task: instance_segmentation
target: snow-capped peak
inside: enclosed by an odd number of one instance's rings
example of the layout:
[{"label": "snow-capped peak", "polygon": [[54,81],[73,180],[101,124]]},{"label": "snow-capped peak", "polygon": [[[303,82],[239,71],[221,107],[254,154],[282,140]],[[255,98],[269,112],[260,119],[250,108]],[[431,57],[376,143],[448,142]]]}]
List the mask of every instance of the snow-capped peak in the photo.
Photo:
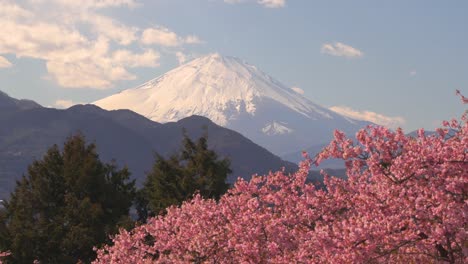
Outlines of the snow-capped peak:
[{"label": "snow-capped peak", "polygon": [[256,113],[258,104],[265,98],[274,100],[291,109],[311,119],[324,118],[332,118],[327,110],[313,103],[253,66],[240,59],[215,53],[194,60],[170,71],[163,75],[132,89],[126,90],[120,93],[98,101],[94,104],[106,109],[117,109],[126,108],[142,114],[155,121],[162,122],[176,121],[182,118],[195,114],[205,116],[221,125],[225,125],[239,114],[246,113],[252,116]]},{"label": "snow-capped peak", "polygon": [[270,123],[268,123],[263,129],[262,127],[262,132],[268,135],[279,135],[291,133],[295,130],[292,129],[287,127],[286,124],[279,122],[274,121]]},{"label": "snow-capped peak", "polygon": [[189,116],[196,115],[207,117],[217,124],[238,131],[252,140],[277,154],[281,154],[296,151],[309,146],[324,143],[329,140],[334,129],[339,129],[353,133],[359,129],[361,123],[346,119],[341,115],[314,103],[303,96],[300,91],[282,84],[254,66],[238,58],[225,56],[215,53],[191,61],[139,86],[108,97],[94,103],[105,109],[111,110],[120,109],[129,109],[157,122],[165,122],[176,121]]}]

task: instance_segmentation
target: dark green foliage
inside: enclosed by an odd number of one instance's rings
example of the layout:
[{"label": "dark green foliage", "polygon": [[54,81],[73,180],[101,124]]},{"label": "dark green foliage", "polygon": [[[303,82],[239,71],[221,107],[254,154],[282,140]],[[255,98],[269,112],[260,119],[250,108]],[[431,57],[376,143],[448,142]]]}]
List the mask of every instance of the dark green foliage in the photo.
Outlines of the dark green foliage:
[{"label": "dark green foliage", "polygon": [[94,259],[93,246],[98,246],[109,241],[109,235],[117,232],[118,227],[129,222],[128,213],[135,194],[134,182],[129,181],[129,172],[126,168],[119,170],[112,164],[105,164],[100,161],[94,144],[86,145],[84,136],[79,135],[69,138],[65,145],[62,153],[56,145],[48,150],[42,160],[36,161],[28,167],[28,174],[18,181],[15,190],[8,201],[4,203],[5,207],[4,211],[0,213],[0,250],[10,250],[12,255],[8,263],[31,263],[35,258],[42,263],[76,263],[80,260],[86,263]]},{"label": "dark green foliage", "polygon": [[226,178],[231,172],[229,159],[225,159],[219,160],[217,154],[213,151],[208,149],[206,135],[202,137],[195,143],[185,134],[183,142],[183,149],[180,154],[175,154],[165,160],[161,155],[156,155],[156,160],[151,171],[147,175],[143,188],[139,191],[137,201],[137,207],[140,220],[144,221],[149,216],[153,216],[162,213],[168,207],[172,205],[178,205],[192,196],[195,192],[199,192],[203,197],[219,199],[221,195],[225,193],[230,185],[226,183]]},{"label": "dark green foliage", "polygon": [[1,249],[6,249],[8,246],[8,233],[6,225],[6,220],[5,222],[6,216],[7,211],[3,208],[3,204],[0,203],[0,247],[0,251],[2,251]]}]

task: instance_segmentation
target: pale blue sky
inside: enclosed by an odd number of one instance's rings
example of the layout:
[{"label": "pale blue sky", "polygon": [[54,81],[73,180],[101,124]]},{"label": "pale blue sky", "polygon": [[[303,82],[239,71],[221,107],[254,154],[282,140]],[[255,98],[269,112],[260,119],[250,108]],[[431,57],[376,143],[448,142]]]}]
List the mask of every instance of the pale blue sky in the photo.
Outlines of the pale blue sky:
[{"label": "pale blue sky", "polygon": [[[71,102],[88,103],[147,81],[177,66],[182,53],[188,59],[214,52],[242,58],[289,86],[301,88],[310,100],[327,107],[338,106],[344,111],[356,110],[360,115],[396,125],[400,125],[408,131],[421,127],[432,130],[441,120],[459,116],[466,108],[455,95],[455,88],[468,95],[468,1],[383,1],[253,0],[154,0],[150,1],[116,0],[92,1],[44,0],[0,1],[0,89],[14,97],[32,99],[46,106],[64,105]],[[365,114],[361,111],[375,112]]]}]

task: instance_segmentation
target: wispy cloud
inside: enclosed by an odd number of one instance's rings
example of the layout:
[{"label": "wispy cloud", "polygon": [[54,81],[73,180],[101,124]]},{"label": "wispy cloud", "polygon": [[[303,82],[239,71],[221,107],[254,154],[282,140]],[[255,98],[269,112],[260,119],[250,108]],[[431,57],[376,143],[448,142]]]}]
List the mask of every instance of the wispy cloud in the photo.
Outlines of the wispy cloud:
[{"label": "wispy cloud", "polygon": [[179,51],[180,52],[176,52],[176,54],[175,54],[178,61],[180,65],[185,63],[187,61],[187,57],[184,53]]},{"label": "wispy cloud", "polygon": [[148,28],[143,31],[141,39],[141,43],[148,45],[158,45],[168,47],[175,47],[180,46],[184,44],[200,44],[204,42],[196,35],[191,35],[184,37],[177,35],[176,33],[165,27],[159,26],[160,27]]},{"label": "wispy cloud", "polygon": [[124,6],[132,8],[138,6],[137,2],[133,0],[82,0],[78,1],[70,0],[33,0],[32,2],[40,3],[41,2],[50,2],[62,5],[71,7],[77,9],[99,9],[113,7],[120,7]]},{"label": "wispy cloud", "polygon": [[258,3],[266,7],[271,8],[277,8],[284,7],[286,3],[286,0],[259,0]]},{"label": "wispy cloud", "polygon": [[334,43],[326,43],[322,45],[321,52],[324,54],[328,54],[328,55],[345,57],[350,58],[358,58],[363,56],[364,54],[363,52],[353,47],[340,42],[336,42]]},{"label": "wispy cloud", "polygon": [[0,68],[8,68],[12,66],[12,63],[5,58],[6,57],[0,56]]},{"label": "wispy cloud", "polygon": [[304,90],[298,87],[291,87],[292,90],[299,94],[303,95],[304,94]]},{"label": "wispy cloud", "polygon": [[353,118],[354,119],[367,121],[384,126],[391,128],[396,128],[402,126],[407,121],[402,117],[392,117],[370,111],[365,111],[355,110],[349,107],[343,106],[334,106],[329,108],[329,109],[347,117]]},{"label": "wispy cloud", "polygon": [[199,36],[194,35],[190,35],[186,37],[185,36],[184,43],[189,44],[202,44],[205,42],[198,37]]},{"label": "wispy cloud", "polygon": [[149,28],[144,30],[142,36],[141,41],[143,44],[150,45],[154,44],[171,47],[178,46],[181,44],[181,40],[177,35],[177,34],[164,27],[160,27],[158,28]]},{"label": "wispy cloud", "polygon": [[285,6],[286,4],[286,0],[224,0],[224,2],[232,4],[248,2],[255,2],[265,7],[270,8],[281,8]]},{"label": "wispy cloud", "polygon": [[[107,8],[134,8],[139,6],[134,0],[103,0],[99,1],[91,0],[78,1],[64,0],[35,0],[27,1],[22,5],[12,0],[0,0],[0,22],[2,29],[0,36],[0,55],[7,54],[12,54],[19,58],[24,57],[38,59],[45,61],[48,74],[46,79],[55,81],[60,86],[70,88],[85,88],[104,89],[112,87],[116,81],[131,80],[137,78],[130,69],[141,67],[158,67],[160,63],[160,53],[154,48],[172,46],[176,47],[175,51],[183,44],[198,44],[202,42],[197,36],[193,35],[182,37],[162,26],[157,26],[153,28],[140,28],[127,25],[108,15],[101,14],[100,10]],[[151,32],[155,28],[167,34],[157,39],[145,36],[145,32]],[[11,66],[7,60],[1,60],[3,67]],[[145,46],[131,45],[136,43],[145,43]]]}]

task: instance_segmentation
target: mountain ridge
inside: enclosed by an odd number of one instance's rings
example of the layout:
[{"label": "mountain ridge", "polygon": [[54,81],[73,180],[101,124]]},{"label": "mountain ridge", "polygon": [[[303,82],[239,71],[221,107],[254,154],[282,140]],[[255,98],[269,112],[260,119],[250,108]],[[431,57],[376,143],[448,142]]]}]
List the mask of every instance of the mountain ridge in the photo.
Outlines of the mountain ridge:
[{"label": "mountain ridge", "polygon": [[12,109],[25,110],[35,108],[41,108],[42,106],[35,102],[31,100],[23,99],[16,99],[11,97],[6,93],[0,90],[0,110],[7,111],[5,110]]},{"label": "mountain ridge", "polygon": [[66,138],[78,132],[83,134],[89,142],[95,142],[102,161],[109,162],[114,159],[119,166],[127,165],[132,173],[132,178],[136,179],[139,184],[143,181],[146,172],[150,170],[153,162],[155,152],[167,156],[180,150],[184,128],[190,138],[196,139],[207,132],[209,147],[218,153],[220,157],[230,158],[233,172],[228,178],[228,182],[233,183],[239,176],[248,179],[255,173],[263,174],[285,167],[291,171],[297,168],[295,164],[282,160],[237,132],[218,126],[205,117],[195,116],[164,124],[159,124],[128,110],[106,111],[94,105],[77,105],[68,109],[38,108],[23,109],[17,108],[12,108],[0,116],[0,199],[4,199],[14,187],[14,183],[26,170],[27,166],[37,159],[41,159],[46,150],[54,144],[62,145]]},{"label": "mountain ridge", "polygon": [[198,115],[207,117],[217,124],[239,132],[253,141],[278,155],[293,152],[314,145],[324,143],[330,139],[334,129],[338,128],[348,133],[353,133],[368,123],[350,119],[317,104],[250,64],[238,58],[225,56],[217,53],[195,59],[141,85],[93,102],[106,110],[129,109],[157,122],[165,123],[179,120],[187,116]]}]

